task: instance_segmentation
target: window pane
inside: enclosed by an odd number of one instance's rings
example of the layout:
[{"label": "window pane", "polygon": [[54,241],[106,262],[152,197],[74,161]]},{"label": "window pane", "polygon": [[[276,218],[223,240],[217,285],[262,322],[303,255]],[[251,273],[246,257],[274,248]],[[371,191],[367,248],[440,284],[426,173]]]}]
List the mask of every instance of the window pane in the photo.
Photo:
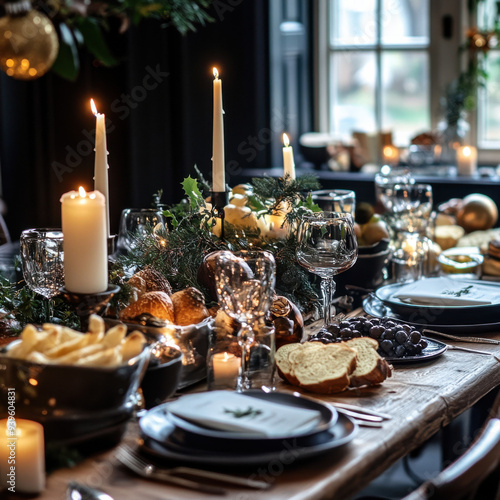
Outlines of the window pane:
[{"label": "window pane", "polygon": [[489,51],[486,63],[486,70],[488,74],[487,86],[486,89],[481,89],[479,93],[480,97],[478,109],[478,121],[479,125],[478,134],[478,142],[479,146],[488,147],[498,146],[500,142],[500,54],[496,51]]},{"label": "window pane", "polygon": [[393,131],[393,142],[400,146],[408,145],[411,138],[421,132],[430,130],[429,80],[428,73],[428,53],[423,51],[387,51],[382,54],[382,129]]},{"label": "window pane", "polygon": [[376,7],[376,0],[330,0],[330,43],[334,46],[348,46],[373,45],[377,38],[377,27],[375,19]]},{"label": "window pane", "polygon": [[492,29],[495,27],[495,23],[497,12],[499,7],[496,5],[498,4],[497,0],[484,0],[479,2],[477,8],[477,24],[480,29]]},{"label": "window pane", "polygon": [[381,20],[382,44],[389,45],[427,45],[429,42],[429,9],[428,0],[382,0]]},{"label": "window pane", "polygon": [[376,63],[375,52],[336,52],[331,55],[330,64],[330,82],[331,86],[330,90],[331,100],[330,106],[331,128],[333,132],[350,136],[353,130],[371,132],[376,130],[375,107]]}]

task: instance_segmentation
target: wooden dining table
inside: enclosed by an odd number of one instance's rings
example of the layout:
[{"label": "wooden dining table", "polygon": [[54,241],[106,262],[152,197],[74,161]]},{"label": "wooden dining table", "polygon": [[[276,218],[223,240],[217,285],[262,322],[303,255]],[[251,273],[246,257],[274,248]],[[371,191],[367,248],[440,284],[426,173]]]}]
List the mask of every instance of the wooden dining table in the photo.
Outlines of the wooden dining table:
[{"label": "wooden dining table", "polygon": [[[332,395],[322,395],[303,392],[307,397],[329,403],[347,403],[389,414],[392,419],[383,421],[380,428],[359,427],[353,439],[343,447],[333,449],[326,453],[300,461],[293,459],[293,454],[256,466],[234,468],[225,467],[218,470],[244,477],[272,481],[272,487],[265,490],[256,490],[230,486],[224,498],[239,500],[278,500],[349,499],[397,461],[419,446],[486,395],[500,386],[500,344],[475,344],[446,340],[447,344],[466,347],[492,353],[489,355],[450,349],[437,358],[424,362],[395,364],[392,376],[379,386],[354,389]],[[114,448],[101,453],[92,455],[74,467],[56,470],[48,476],[46,489],[38,498],[44,500],[63,499],[68,482],[72,480],[104,490],[116,500],[183,499],[208,499],[216,496],[158,482],[142,479],[120,465],[114,456]],[[130,442],[136,442],[139,435],[137,423],[131,422],[125,438]],[[278,381],[276,387],[277,391],[296,392],[297,388]],[[494,331],[481,336],[500,341],[500,331]],[[464,451],[468,443],[457,441],[453,446]],[[171,466],[180,464],[166,463]]]}]

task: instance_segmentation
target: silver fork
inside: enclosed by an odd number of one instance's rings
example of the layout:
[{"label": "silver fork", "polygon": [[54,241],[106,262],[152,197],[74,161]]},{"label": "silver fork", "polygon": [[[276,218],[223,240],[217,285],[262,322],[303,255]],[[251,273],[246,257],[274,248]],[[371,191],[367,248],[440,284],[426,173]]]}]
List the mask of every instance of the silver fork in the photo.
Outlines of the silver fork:
[{"label": "silver fork", "polygon": [[212,488],[211,486],[203,485],[197,482],[177,477],[177,474],[184,474],[199,478],[209,479],[219,481],[228,484],[242,486],[255,489],[269,489],[273,484],[263,481],[255,480],[229,475],[227,474],[188,467],[162,468],[154,465],[138,454],[136,450],[124,443],[116,450],[115,454],[118,460],[130,468],[134,467],[133,471],[140,470],[140,475],[147,477],[153,478],[152,474],[160,476],[159,479],[164,478],[186,481],[208,488]]}]

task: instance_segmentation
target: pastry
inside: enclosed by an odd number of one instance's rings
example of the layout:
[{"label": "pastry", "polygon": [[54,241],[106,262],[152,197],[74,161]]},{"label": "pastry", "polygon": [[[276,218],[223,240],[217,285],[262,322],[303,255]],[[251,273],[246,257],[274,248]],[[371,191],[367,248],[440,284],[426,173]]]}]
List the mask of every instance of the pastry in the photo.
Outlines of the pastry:
[{"label": "pastry", "polygon": [[167,293],[158,291],[144,293],[136,302],[134,302],[120,312],[119,316],[121,320],[132,320],[142,314],[149,314],[159,319],[174,323],[174,306],[170,297]]},{"label": "pastry", "polygon": [[188,288],[177,292],[171,295],[174,311],[175,324],[181,326],[185,326],[199,323],[210,316],[210,314],[205,305],[204,297],[201,291],[193,287]]}]

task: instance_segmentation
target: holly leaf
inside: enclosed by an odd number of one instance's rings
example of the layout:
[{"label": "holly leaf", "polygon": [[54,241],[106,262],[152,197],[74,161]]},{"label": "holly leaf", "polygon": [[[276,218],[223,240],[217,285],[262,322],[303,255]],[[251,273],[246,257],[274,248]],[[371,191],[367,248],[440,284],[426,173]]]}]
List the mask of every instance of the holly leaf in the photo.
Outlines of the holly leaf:
[{"label": "holly leaf", "polygon": [[177,219],[174,214],[169,210],[167,209],[163,211],[163,216],[171,219],[171,221],[173,229],[176,229],[179,224],[179,223]]},{"label": "holly leaf", "polygon": [[192,178],[193,177],[189,176],[182,181],[182,186],[186,195],[188,196],[190,203],[191,208],[194,209],[198,208],[203,203],[203,197],[198,187],[197,180]]},{"label": "holly leaf", "polygon": [[321,208],[316,204],[314,202],[311,193],[309,193],[305,201],[305,207],[309,209],[314,212],[321,212]]}]

